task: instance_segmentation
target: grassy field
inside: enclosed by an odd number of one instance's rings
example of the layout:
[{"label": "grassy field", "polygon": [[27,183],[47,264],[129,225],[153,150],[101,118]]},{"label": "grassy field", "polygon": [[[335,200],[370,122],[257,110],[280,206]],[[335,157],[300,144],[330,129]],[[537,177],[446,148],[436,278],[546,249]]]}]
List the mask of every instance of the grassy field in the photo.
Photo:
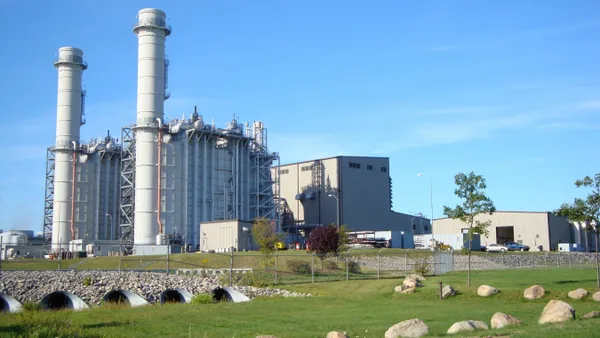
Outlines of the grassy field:
[{"label": "grassy field", "polygon": [[[466,336],[508,335],[512,337],[596,337],[600,319],[576,320],[564,324],[538,325],[537,320],[545,304],[551,299],[564,299],[575,308],[578,316],[593,310],[600,310],[600,304],[593,301],[590,296],[582,301],[567,300],[567,292],[582,287],[590,291],[595,290],[595,272],[591,270],[566,269],[556,270],[523,270],[505,271],[478,271],[473,274],[473,288],[466,288],[466,273],[452,273],[439,277],[431,277],[412,295],[394,294],[393,287],[401,283],[401,279],[360,280],[310,284],[286,285],[286,289],[312,293],[314,297],[301,299],[291,298],[260,298],[248,303],[194,304],[157,305],[136,309],[118,307],[98,308],[75,313],[67,311],[18,314],[3,316],[0,325],[1,336],[18,336],[20,332],[38,332],[42,326],[51,327],[51,323],[72,323],[68,336],[78,332],[86,336],[118,337],[254,337],[258,334],[273,334],[279,337],[325,337],[330,330],[344,330],[352,337],[381,337],[389,327],[401,321],[416,317],[426,321],[432,336],[442,336],[454,322],[471,319],[489,322],[492,315],[498,311],[511,314],[525,321],[524,325],[507,329],[474,332]],[[523,289],[537,283],[546,288],[547,294],[542,300],[526,301],[522,299]],[[438,299],[438,281],[452,285],[460,294],[453,298],[442,301]],[[488,298],[481,298],[476,295],[476,287],[482,284],[489,284],[500,289],[502,293]]]}]

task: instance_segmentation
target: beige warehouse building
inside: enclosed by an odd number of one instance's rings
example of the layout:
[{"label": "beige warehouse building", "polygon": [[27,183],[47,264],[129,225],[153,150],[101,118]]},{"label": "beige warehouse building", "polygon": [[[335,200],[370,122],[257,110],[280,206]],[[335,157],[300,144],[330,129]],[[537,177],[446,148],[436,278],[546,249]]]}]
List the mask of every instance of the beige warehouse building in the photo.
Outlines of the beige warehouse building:
[{"label": "beige warehouse building", "polygon": [[[573,227],[571,223],[565,218],[555,216],[550,212],[524,212],[498,211],[491,215],[487,214],[481,214],[476,217],[476,220],[485,221],[491,220],[491,225],[488,229],[489,233],[487,237],[481,237],[481,245],[487,245],[496,243],[501,244],[511,241],[530,246],[531,250],[537,251],[537,247],[541,245],[544,250],[557,250],[558,243],[574,243]],[[468,227],[464,222],[450,218],[445,218],[441,219],[435,219],[433,223],[433,235],[440,234],[456,234],[461,232]]]},{"label": "beige warehouse building", "polygon": [[368,157],[339,156],[288,164],[272,168],[274,177],[280,177],[279,195],[285,211],[281,228],[292,228],[297,225],[304,226],[335,223],[346,224],[351,231],[371,231],[382,230],[403,231],[412,244],[413,224],[416,231],[429,228],[430,220],[393,211],[392,198],[392,182],[389,172],[389,157]]}]

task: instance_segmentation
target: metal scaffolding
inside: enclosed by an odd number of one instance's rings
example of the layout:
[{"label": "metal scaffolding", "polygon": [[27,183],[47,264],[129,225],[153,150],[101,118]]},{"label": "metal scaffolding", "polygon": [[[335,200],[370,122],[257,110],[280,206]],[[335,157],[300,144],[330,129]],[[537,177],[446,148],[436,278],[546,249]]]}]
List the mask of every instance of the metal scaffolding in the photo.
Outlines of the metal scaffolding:
[{"label": "metal scaffolding", "polygon": [[121,158],[120,187],[120,201],[119,214],[121,234],[120,238],[122,242],[129,245],[133,245],[134,222],[135,188],[135,167],[136,163],[135,152],[135,135],[133,125],[122,127],[121,140],[121,147],[122,151]]},{"label": "metal scaffolding", "polygon": [[[270,153],[261,151],[262,149],[252,154],[253,158],[252,161],[253,167],[252,169],[256,176],[254,191],[251,192],[254,202],[251,206],[254,211],[255,217],[275,220],[278,231],[281,229],[280,208],[281,210],[280,185],[280,159],[278,153]],[[271,169],[275,160],[277,163],[277,173],[272,178]]]},{"label": "metal scaffolding", "polygon": [[53,210],[54,193],[55,157],[54,147],[47,148],[45,179],[44,218],[44,224],[43,231],[46,241],[51,240],[52,236]]}]

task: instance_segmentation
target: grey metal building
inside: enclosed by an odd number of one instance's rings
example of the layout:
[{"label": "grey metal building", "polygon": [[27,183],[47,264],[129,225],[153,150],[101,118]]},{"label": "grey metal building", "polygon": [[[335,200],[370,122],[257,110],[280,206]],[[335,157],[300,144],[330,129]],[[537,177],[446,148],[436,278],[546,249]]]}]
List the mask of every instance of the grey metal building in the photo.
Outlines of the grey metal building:
[{"label": "grey metal building", "polygon": [[279,190],[276,195],[280,196],[283,228],[306,227],[335,223],[346,224],[350,231],[399,230],[405,232],[412,243],[413,223],[417,226],[429,225],[429,220],[416,216],[395,212],[392,203],[392,180],[389,174],[389,157],[370,157],[339,156],[287,164],[272,168],[273,176],[279,177]]},{"label": "grey metal building", "polygon": [[[476,217],[476,220],[485,221],[491,221],[491,225],[489,228],[489,233],[487,237],[481,237],[481,245],[487,245],[496,243],[501,244],[512,241],[530,246],[531,250],[536,251],[540,244],[544,250],[557,250],[558,243],[573,243],[573,225],[565,218],[555,216],[550,212],[529,212],[507,211],[498,211],[491,215],[487,214],[481,214]],[[468,228],[466,224],[458,220],[447,218],[433,220],[433,231],[434,239],[436,234],[457,234],[461,233],[463,229]]]}]

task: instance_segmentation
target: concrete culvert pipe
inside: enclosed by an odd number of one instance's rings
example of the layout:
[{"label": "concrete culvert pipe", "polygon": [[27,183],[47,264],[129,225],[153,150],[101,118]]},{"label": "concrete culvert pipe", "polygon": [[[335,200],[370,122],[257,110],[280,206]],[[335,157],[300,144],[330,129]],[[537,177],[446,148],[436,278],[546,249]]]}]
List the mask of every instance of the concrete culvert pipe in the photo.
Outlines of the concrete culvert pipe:
[{"label": "concrete culvert pipe", "polygon": [[185,290],[180,288],[176,288],[172,289],[168,289],[164,291],[160,294],[160,300],[161,304],[168,303],[190,303],[192,299],[192,294]]},{"label": "concrete culvert pipe", "polygon": [[40,304],[44,310],[49,310],[72,309],[76,311],[89,308],[88,306],[82,299],[75,295],[67,291],[56,291],[46,295],[41,301]]},{"label": "concrete culvert pipe", "polygon": [[149,302],[143,298],[132,291],[119,289],[120,290],[116,290],[110,291],[103,296],[103,301],[107,303],[112,303],[127,304],[133,307],[144,306],[149,304]]},{"label": "concrete culvert pipe", "polygon": [[18,301],[12,297],[3,293],[0,293],[0,312],[7,312],[14,313],[21,312],[22,310],[22,304]]},{"label": "concrete culvert pipe", "polygon": [[238,291],[230,287],[224,286],[226,287],[219,287],[215,288],[212,292],[213,299],[217,301],[221,301],[242,302],[247,302],[251,300],[249,298]]}]

